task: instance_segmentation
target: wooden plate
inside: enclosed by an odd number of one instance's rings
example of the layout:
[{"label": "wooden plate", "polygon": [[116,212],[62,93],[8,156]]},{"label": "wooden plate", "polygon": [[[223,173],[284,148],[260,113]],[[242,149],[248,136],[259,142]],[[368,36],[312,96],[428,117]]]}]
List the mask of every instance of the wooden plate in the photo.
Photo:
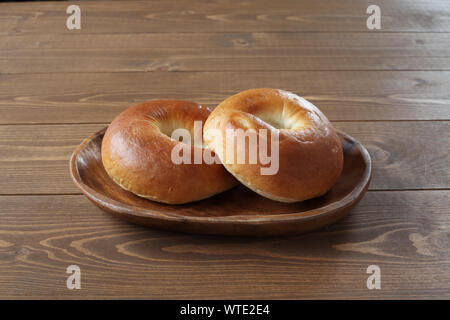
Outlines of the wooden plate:
[{"label": "wooden plate", "polygon": [[101,159],[101,144],[106,127],[83,142],[74,152],[70,161],[70,169],[73,180],[90,201],[102,209],[130,222],[153,227],[193,233],[231,235],[264,236],[296,234],[316,229],[331,223],[344,216],[360,201],[367,189],[371,178],[371,160],[368,152],[358,141],[343,133],[339,132],[344,151],[344,166],[343,173],[334,187],[324,196],[303,202],[290,204],[273,201],[260,196],[246,188],[241,186],[207,199],[183,205],[167,205],[144,199],[122,189],[111,180],[104,169]]}]

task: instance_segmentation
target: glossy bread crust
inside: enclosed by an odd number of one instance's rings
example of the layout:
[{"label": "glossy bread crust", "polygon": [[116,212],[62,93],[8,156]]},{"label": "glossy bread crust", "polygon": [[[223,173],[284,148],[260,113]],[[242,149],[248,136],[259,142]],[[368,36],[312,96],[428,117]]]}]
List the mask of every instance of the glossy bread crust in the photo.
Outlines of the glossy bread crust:
[{"label": "glossy bread crust", "polygon": [[[227,170],[246,186],[261,195],[274,200],[285,202],[292,202],[301,201],[323,195],[337,182],[343,168],[343,152],[340,140],[335,130],[322,112],[308,101],[290,92],[276,89],[264,88],[244,91],[228,98],[216,107],[207,120],[204,129],[204,140],[208,147],[217,153]],[[248,163],[237,163],[235,156],[243,152],[249,153],[247,143],[247,149],[239,148],[239,144],[227,145],[226,134],[227,129],[233,131],[240,129],[246,130],[251,129],[267,129],[269,138],[275,131],[279,137],[279,168],[277,173],[273,175],[261,175],[261,168],[269,166],[259,160],[254,164]],[[264,140],[257,139],[258,147]],[[270,143],[268,143],[269,156],[271,152]],[[249,159],[248,153],[245,158]]]},{"label": "glossy bread crust", "polygon": [[202,153],[206,151],[200,146],[191,146],[192,164],[175,164],[171,159],[171,151],[179,142],[168,137],[174,129],[183,128],[193,131],[194,120],[205,122],[211,111],[207,108],[191,102],[172,100],[160,100],[142,103],[126,110],[117,116],[112,122],[105,133],[102,144],[102,162],[109,176],[123,188],[135,194],[148,199],[169,204],[180,204],[203,199],[231,188],[237,184],[236,180],[227,172],[221,164],[193,164],[193,157],[195,150],[200,148]]}]

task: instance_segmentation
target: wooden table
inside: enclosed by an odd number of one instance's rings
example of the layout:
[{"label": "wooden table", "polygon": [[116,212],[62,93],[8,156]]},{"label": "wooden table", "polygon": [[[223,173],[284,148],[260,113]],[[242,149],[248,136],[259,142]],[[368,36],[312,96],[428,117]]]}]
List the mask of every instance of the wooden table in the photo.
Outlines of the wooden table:
[{"label": "wooden table", "polygon": [[[66,2],[1,3],[0,12],[0,298],[272,298],[276,299],[323,298],[450,298],[450,124],[450,2],[443,0],[376,0],[372,1],[282,0],[241,1],[222,0],[77,2],[81,9],[81,30],[66,29]],[[325,112],[335,126],[360,140],[369,150],[373,160],[373,181],[364,199],[348,217],[320,231],[294,237],[254,239],[188,235],[148,229],[123,222],[99,210],[84,198],[70,179],[68,165],[70,153],[86,137],[104,127],[122,110],[140,101],[167,98],[192,100],[212,107],[233,93],[255,87],[275,87],[293,91],[310,100]],[[371,3],[381,7],[381,30],[368,30],[366,9]],[[66,268],[73,263],[81,268],[81,290],[68,290]],[[366,285],[368,265],[379,265],[381,272],[381,290],[369,290]]]}]

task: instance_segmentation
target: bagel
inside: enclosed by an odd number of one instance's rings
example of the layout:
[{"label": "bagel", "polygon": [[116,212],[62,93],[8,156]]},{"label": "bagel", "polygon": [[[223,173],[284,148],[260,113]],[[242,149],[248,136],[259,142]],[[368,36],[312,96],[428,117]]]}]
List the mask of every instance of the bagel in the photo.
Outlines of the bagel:
[{"label": "bagel", "polygon": [[[207,164],[203,162],[199,164],[173,163],[171,156],[173,148],[182,143],[171,138],[171,134],[175,129],[182,128],[186,129],[193,135],[194,121],[199,121],[203,124],[211,112],[208,108],[192,102],[171,100],[161,100],[146,102],[132,107],[119,114],[111,123],[105,133],[102,143],[101,154],[104,167],[109,176],[124,189],[147,199],[170,204],[180,204],[203,199],[231,188],[237,184],[236,180],[228,173],[220,163]],[[202,145],[195,145],[193,142],[183,146],[193,155],[199,151],[201,155],[210,150],[205,149]],[[200,129],[200,139],[203,134]]]},{"label": "bagel", "polygon": [[[343,152],[341,142],[336,132],[324,114],[310,102],[290,92],[276,89],[264,88],[244,91],[228,98],[218,105],[213,111],[206,122],[204,128],[204,141],[208,147],[216,152],[225,167],[236,179],[249,188],[259,194],[270,199],[283,202],[297,202],[320,196],[326,193],[336,182],[340,175],[343,168]],[[267,133],[267,138],[259,135],[255,141],[258,150],[264,144],[268,145],[267,149],[271,154],[278,150],[278,170],[271,174],[262,174],[264,168],[269,166],[258,157],[256,163],[249,163],[250,155],[250,141],[244,145],[237,143],[227,143],[227,133],[235,134],[238,129],[258,132],[264,128]],[[245,163],[236,161],[236,157],[245,152]],[[272,145],[269,141],[274,137],[278,138],[278,144]]]}]

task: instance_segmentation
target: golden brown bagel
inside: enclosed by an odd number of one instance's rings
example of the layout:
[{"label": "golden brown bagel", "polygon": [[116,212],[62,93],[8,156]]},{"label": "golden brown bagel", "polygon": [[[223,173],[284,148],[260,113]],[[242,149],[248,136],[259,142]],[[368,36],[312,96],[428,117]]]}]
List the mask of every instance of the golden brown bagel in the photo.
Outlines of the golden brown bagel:
[{"label": "golden brown bagel", "polygon": [[[230,97],[218,105],[209,117],[204,126],[204,140],[208,147],[216,152],[227,170],[246,186],[261,195],[274,200],[285,202],[292,202],[301,201],[322,195],[328,191],[336,182],[341,173],[343,166],[343,154],[341,142],[333,127],[321,111],[308,101],[290,92],[269,88],[247,90]],[[273,134],[278,133],[279,139],[279,163],[278,172],[272,175],[261,175],[261,168],[269,166],[260,161],[259,156],[257,163],[249,164],[249,143],[244,144],[244,148],[237,143],[227,145],[226,135],[227,129],[235,133],[237,129],[248,130],[267,129],[268,141]],[[270,142],[258,137],[257,141],[258,147],[263,143],[268,143],[269,156],[271,151]],[[245,152],[245,163],[237,163],[236,156]]]},{"label": "golden brown bagel", "polygon": [[[195,121],[205,122],[211,111],[207,108],[192,102],[163,100],[143,103],[130,108],[118,115],[112,122],[105,133],[102,144],[102,162],[109,176],[123,188],[142,197],[163,203],[178,204],[204,199],[233,187],[237,182],[224,168],[221,164],[214,163],[209,165],[204,162],[200,164],[188,164],[184,163],[176,165],[171,159],[172,150],[179,142],[170,138],[173,131],[179,128],[184,128],[190,131],[193,137],[193,125]],[[195,150],[200,148],[202,156],[205,150],[202,145],[194,145],[184,147],[191,149],[193,158]]]}]

